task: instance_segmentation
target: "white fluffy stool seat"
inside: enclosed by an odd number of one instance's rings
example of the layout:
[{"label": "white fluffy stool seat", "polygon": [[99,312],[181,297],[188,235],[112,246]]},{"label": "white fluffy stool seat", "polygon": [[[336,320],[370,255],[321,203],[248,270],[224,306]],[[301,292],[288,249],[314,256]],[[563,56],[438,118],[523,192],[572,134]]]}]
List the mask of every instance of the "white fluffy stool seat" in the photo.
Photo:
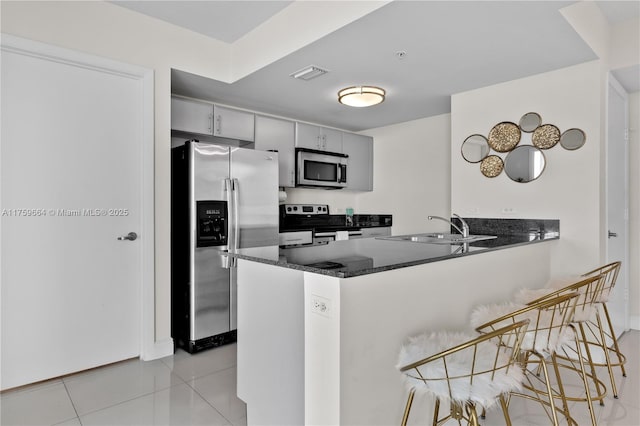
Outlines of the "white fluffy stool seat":
[{"label": "white fluffy stool seat", "polygon": [[402,424],[406,424],[414,395],[430,394],[436,398],[434,425],[437,419],[440,402],[451,404],[451,413],[448,417],[459,419],[464,418],[471,424],[477,424],[476,405],[487,409],[500,401],[505,409],[506,403],[501,397],[513,391],[520,390],[524,374],[517,362],[519,349],[528,321],[524,320],[500,329],[490,334],[481,336],[458,333],[437,332],[424,334],[411,338],[408,343],[402,347],[399,356],[398,367],[404,374],[406,385],[411,389]]}]

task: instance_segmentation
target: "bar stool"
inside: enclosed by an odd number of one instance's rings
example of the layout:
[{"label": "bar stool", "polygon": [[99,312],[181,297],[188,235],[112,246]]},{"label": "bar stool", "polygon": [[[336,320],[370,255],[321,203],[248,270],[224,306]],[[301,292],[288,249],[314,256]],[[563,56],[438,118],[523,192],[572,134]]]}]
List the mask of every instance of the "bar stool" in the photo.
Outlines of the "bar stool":
[{"label": "bar stool", "polygon": [[[626,373],[624,365],[626,362],[626,358],[619,348],[616,334],[612,324],[607,306],[607,302],[616,283],[621,266],[621,262],[617,261],[608,264],[583,274],[583,278],[596,275],[603,275],[604,283],[601,296],[596,302],[599,309],[595,309],[595,315],[585,322],[585,326],[590,330],[589,336],[590,340],[581,343],[593,346],[592,353],[595,348],[599,353],[604,355],[604,361],[597,361],[594,359],[593,364],[596,366],[606,367],[609,375],[613,397],[618,399],[618,392],[613,372],[613,367],[621,367],[622,377],[626,377]],[[611,357],[614,353],[617,358],[617,362],[612,361]],[[604,313],[605,324],[601,316],[601,312]]]},{"label": "bar stool", "polygon": [[[611,385],[611,392],[614,398],[618,399],[618,388],[613,373],[613,367],[619,367],[622,372],[622,377],[628,377],[624,365],[627,361],[619,346],[618,341],[607,306],[607,302],[615,286],[622,262],[612,262],[584,274],[579,277],[573,277],[550,281],[545,288],[534,290],[523,289],[516,296],[516,302],[525,303],[537,299],[557,290],[579,281],[583,278],[597,275],[601,275],[604,280],[601,297],[596,303],[597,307],[592,315],[584,324],[588,333],[589,342],[582,342],[583,345],[589,344],[591,350],[593,366],[606,367]],[[573,358],[577,357],[577,352],[569,350]],[[611,359],[612,354],[616,356],[617,362]],[[604,321],[600,314],[604,313]]]},{"label": "bar stool", "polygon": [[[563,344],[561,350],[557,350],[557,358],[568,361],[568,363],[557,363],[558,367],[571,370],[579,374],[584,386],[585,397],[563,395],[563,401],[586,401],[593,426],[597,425],[592,401],[599,401],[602,406],[606,392],[606,388],[603,382],[598,379],[591,351],[590,345],[582,343],[588,341],[585,324],[595,313],[598,309],[598,304],[602,297],[606,277],[602,274],[590,276],[560,289],[546,288],[538,290],[545,295],[527,303],[527,305],[534,305],[546,300],[550,300],[568,294],[578,293],[576,306],[569,325],[577,334],[574,342]],[[590,382],[594,384],[595,391],[593,395],[590,389]],[[525,292],[521,292],[515,299],[522,298]],[[589,365],[590,373],[586,370],[585,363]],[[527,297],[535,293],[528,292]],[[576,356],[571,356],[572,351]]]},{"label": "bar stool", "polygon": [[[401,424],[406,426],[415,394],[435,396],[433,422],[434,426],[451,419],[464,420],[470,425],[478,426],[477,406],[486,409],[500,402],[507,425],[511,424],[504,395],[521,388],[523,372],[517,362],[520,346],[529,321],[525,319],[480,336],[461,333],[449,333],[445,332],[425,334],[411,338],[409,344],[403,346],[400,352],[398,368],[403,373],[407,385],[410,389]],[[450,403],[450,413],[439,420],[440,403]]]},{"label": "bar stool", "polygon": [[[523,303],[542,297],[554,291],[565,287],[578,281],[582,278],[599,275],[603,276],[604,282],[600,299],[595,302],[595,308],[592,316],[583,323],[586,329],[588,341],[581,341],[582,345],[590,345],[592,357],[592,365],[600,367],[606,367],[609,375],[613,397],[618,399],[618,391],[613,372],[613,367],[620,367],[623,377],[626,377],[625,367],[626,357],[620,350],[615,331],[612,324],[606,302],[607,302],[615,286],[622,262],[616,261],[590,271],[579,277],[555,279],[549,282],[545,288],[534,290],[523,289],[516,296],[517,301]],[[574,360],[577,355],[576,351],[567,347],[567,352]],[[617,361],[612,361],[611,356],[615,354]],[[600,314],[604,313],[604,321]],[[567,356],[558,355],[563,358],[567,358]]]},{"label": "bar stool", "polygon": [[[529,320],[529,326],[520,349],[519,360],[525,376],[524,387],[530,393],[511,392],[507,401],[507,406],[514,395],[539,402],[554,425],[559,425],[557,412],[561,413],[567,420],[567,424],[577,424],[570,415],[561,380],[557,379],[557,388],[553,388],[552,381],[547,368],[547,361],[552,364],[556,378],[560,378],[556,356],[557,351],[564,345],[575,340],[575,334],[570,326],[578,299],[578,293],[570,293],[542,301],[534,304],[524,305],[513,303],[486,305],[475,308],[471,316],[471,324],[479,333],[489,333],[500,327],[525,319]],[[531,370],[532,365],[543,372],[542,378]],[[556,407],[555,398],[561,399],[562,407]]]}]

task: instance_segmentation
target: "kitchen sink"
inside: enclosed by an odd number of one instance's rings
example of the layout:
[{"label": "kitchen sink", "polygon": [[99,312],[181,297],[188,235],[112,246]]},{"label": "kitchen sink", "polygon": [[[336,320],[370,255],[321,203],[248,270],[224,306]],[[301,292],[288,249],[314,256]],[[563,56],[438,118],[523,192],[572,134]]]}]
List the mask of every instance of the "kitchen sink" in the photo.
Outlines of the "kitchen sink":
[{"label": "kitchen sink", "polygon": [[441,233],[425,233],[423,234],[403,235],[399,236],[379,237],[377,239],[397,241],[405,241],[422,243],[441,244],[454,244],[469,243],[484,240],[494,239],[498,236],[484,235],[470,235],[464,238],[461,234]]}]

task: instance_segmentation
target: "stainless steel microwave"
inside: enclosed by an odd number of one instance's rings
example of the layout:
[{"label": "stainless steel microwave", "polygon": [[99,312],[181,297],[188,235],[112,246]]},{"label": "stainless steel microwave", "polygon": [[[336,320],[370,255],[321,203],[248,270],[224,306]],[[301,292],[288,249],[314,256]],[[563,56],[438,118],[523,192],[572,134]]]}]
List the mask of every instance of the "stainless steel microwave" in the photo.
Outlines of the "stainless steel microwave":
[{"label": "stainless steel microwave", "polygon": [[345,154],[314,150],[303,148],[296,148],[296,186],[309,187],[323,187],[329,189],[339,189],[347,186],[347,181],[348,155]]}]

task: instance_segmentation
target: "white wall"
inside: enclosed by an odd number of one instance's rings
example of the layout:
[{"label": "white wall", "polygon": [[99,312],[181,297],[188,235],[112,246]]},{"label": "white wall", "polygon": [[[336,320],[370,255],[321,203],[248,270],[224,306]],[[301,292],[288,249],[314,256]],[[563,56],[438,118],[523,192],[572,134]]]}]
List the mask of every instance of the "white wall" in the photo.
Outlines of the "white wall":
[{"label": "white wall", "polygon": [[[227,45],[209,38],[162,22],[104,2],[1,2],[1,31],[22,37],[153,69],[155,84],[155,230],[156,252],[155,265],[156,341],[162,341],[170,337],[170,175],[170,93],[171,89],[170,70],[174,67],[215,78],[226,79],[229,73],[229,61],[219,59],[230,57]],[[209,52],[207,56],[198,52]]]},{"label": "white wall", "polygon": [[[259,27],[255,34],[250,33],[234,45],[224,43],[104,1],[0,1],[1,32],[153,69],[155,84],[155,243],[155,266],[156,342],[170,338],[170,119],[171,67],[221,81],[230,81],[266,64],[384,5],[386,1],[336,3],[319,21],[317,12],[304,14],[318,5],[297,4],[283,10],[273,24],[266,23]],[[306,30],[298,33],[284,32],[281,20],[293,18]]]},{"label": "white wall", "polygon": [[[451,187],[452,191],[452,210],[469,217],[498,217],[560,219],[561,239],[552,257],[552,270],[554,274],[575,272],[596,266],[600,261],[600,238],[601,214],[600,210],[601,150],[601,99],[602,74],[599,60],[588,63],[488,87],[454,95],[452,99]],[[587,139],[586,145],[576,151],[568,151],[559,146],[545,151],[547,165],[541,177],[533,182],[524,184],[511,181],[504,172],[496,178],[486,178],[480,173],[479,165],[466,162],[459,152],[465,138],[474,133],[487,135],[494,125],[503,121],[518,122],[521,116],[530,111],[540,113],[543,123],[555,124],[561,131],[576,127],[585,131]]]},{"label": "white wall", "polygon": [[322,191],[306,189],[287,189],[288,198],[286,203],[312,203],[329,204],[331,213],[343,214],[346,207],[353,207],[356,214],[393,214],[393,234],[400,234],[448,229],[445,223],[427,222],[426,215],[450,216],[449,160],[450,156],[450,114],[444,114],[379,128],[371,129],[361,133],[374,137],[374,192]]},{"label": "white wall", "polygon": [[640,92],[636,92],[629,95],[629,166],[630,178],[629,193],[630,197],[629,204],[629,239],[630,245],[629,262],[629,287],[630,291],[629,298],[630,326],[635,329],[640,329],[640,166],[640,122]]}]

